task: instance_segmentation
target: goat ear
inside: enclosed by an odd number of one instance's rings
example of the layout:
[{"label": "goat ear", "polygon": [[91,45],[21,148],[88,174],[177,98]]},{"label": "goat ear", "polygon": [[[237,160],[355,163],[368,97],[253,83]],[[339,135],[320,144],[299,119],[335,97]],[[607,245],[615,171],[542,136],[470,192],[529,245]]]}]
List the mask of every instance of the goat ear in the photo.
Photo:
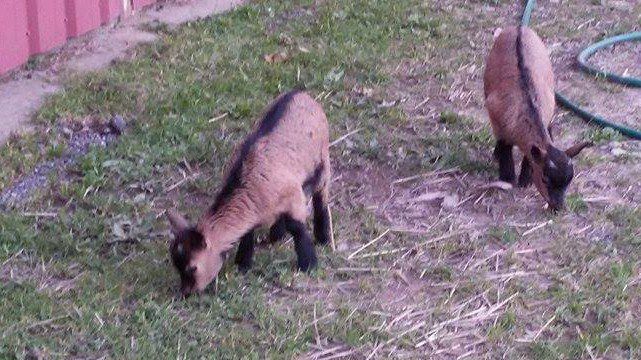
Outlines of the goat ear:
[{"label": "goat ear", "polygon": [[171,226],[171,230],[175,236],[176,236],[185,230],[189,228],[189,223],[186,218],[181,215],[173,210],[168,210],[167,215],[168,219]]},{"label": "goat ear", "polygon": [[565,151],[566,155],[572,158],[579,154],[584,148],[593,146],[593,143],[589,141],[585,141],[576,144],[572,146]]}]

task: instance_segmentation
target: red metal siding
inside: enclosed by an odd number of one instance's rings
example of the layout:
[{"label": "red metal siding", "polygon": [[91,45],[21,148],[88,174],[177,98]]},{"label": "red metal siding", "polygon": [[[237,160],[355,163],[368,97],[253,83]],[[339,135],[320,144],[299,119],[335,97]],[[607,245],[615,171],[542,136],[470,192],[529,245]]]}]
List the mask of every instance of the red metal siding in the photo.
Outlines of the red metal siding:
[{"label": "red metal siding", "polygon": [[[124,13],[123,0],[0,0],[0,74],[18,66],[27,60],[28,56],[47,51],[64,43],[68,38],[78,36],[116,19]],[[131,4],[131,9],[137,10],[154,3],[158,0],[124,0]]]},{"label": "red metal siding", "polygon": [[0,1],[0,74],[5,72],[21,64],[26,61],[29,55],[29,47],[27,35],[28,30],[27,25],[27,11],[25,2]]},{"label": "red metal siding", "polygon": [[29,46],[31,55],[47,51],[62,44],[66,39],[65,12],[65,7],[64,0],[26,0],[27,8],[27,15]]},{"label": "red metal siding", "polygon": [[104,25],[117,18],[122,14],[122,0],[99,0],[100,16],[100,23]]},{"label": "red metal siding", "polygon": [[87,0],[66,0],[67,33],[68,37],[74,37],[85,33],[100,26],[100,11],[99,2],[96,0],[91,1]]},{"label": "red metal siding", "polygon": [[158,0],[132,0],[133,9],[136,10],[142,9],[141,8],[152,4],[156,2]]}]

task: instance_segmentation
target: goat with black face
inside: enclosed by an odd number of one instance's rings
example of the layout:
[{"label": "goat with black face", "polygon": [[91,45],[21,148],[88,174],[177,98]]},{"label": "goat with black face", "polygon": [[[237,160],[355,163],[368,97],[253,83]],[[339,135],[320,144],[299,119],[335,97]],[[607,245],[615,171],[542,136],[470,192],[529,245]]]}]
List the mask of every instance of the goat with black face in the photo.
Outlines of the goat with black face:
[{"label": "goat with black face", "polygon": [[571,158],[592,143],[586,142],[579,143],[564,151],[559,150],[553,143],[550,126],[554,114],[555,102],[553,69],[545,45],[532,29],[526,27],[511,27],[495,33],[495,42],[487,59],[484,80],[485,101],[494,134],[497,139],[494,155],[499,162],[499,179],[510,183],[515,181],[515,166],[512,151],[516,145],[524,155],[518,180],[519,186],[527,186],[533,183],[552,209],[557,210],[563,207],[566,190],[575,175]]},{"label": "goat with black face", "polygon": [[312,198],[315,237],[318,243],[325,244],[331,239],[331,219],[328,206],[328,196],[330,175],[328,122],[322,108],[313,98],[303,91],[292,91],[277,98],[248,137],[237,148],[228,169],[225,182],[213,204],[196,225],[192,225],[181,215],[173,211],[167,212],[174,238],[170,245],[171,258],[181,278],[181,294],[186,295],[202,291],[216,277],[223,265],[225,253],[239,242],[235,260],[241,272],[251,268],[254,249],[254,231],[262,227],[270,227],[270,238],[273,242],[288,232],[292,234],[298,259],[297,264],[299,269],[306,271],[318,265],[313,243],[306,227],[306,220],[308,216],[307,199]]}]

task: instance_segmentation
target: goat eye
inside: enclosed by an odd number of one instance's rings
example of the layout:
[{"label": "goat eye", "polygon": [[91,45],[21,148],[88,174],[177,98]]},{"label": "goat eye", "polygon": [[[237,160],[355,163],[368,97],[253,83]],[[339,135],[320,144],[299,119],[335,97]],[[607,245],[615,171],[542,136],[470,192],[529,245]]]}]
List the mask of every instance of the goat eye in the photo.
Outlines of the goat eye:
[{"label": "goat eye", "polygon": [[195,274],[197,270],[197,267],[196,266],[192,266],[188,268],[187,268],[186,272],[189,274]]}]

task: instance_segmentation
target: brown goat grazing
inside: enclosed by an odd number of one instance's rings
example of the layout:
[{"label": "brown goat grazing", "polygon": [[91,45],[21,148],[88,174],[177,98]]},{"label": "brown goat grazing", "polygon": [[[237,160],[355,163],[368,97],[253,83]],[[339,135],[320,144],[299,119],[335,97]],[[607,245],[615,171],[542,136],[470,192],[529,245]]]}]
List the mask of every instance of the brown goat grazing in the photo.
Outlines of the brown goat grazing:
[{"label": "brown goat grazing", "polygon": [[577,144],[563,152],[553,145],[550,126],[554,114],[555,102],[553,69],[545,45],[533,30],[527,27],[511,27],[495,33],[495,42],[487,59],[484,77],[485,100],[494,134],[497,139],[494,155],[499,162],[499,177],[502,181],[515,182],[515,171],[512,150],[516,144],[524,156],[518,181],[519,186],[528,186],[534,180],[535,185],[552,209],[557,210],[563,207],[566,189],[573,177],[573,167],[571,159],[592,143],[586,142]]},{"label": "brown goat grazing", "polygon": [[229,168],[225,182],[213,205],[201,218],[196,226],[190,225],[185,218],[171,211],[168,215],[174,238],[170,246],[171,258],[180,275],[182,295],[186,295],[203,290],[217,275],[223,264],[224,254],[240,240],[235,261],[242,272],[251,268],[254,245],[254,231],[258,228],[271,226],[269,239],[274,241],[283,236],[286,230],[292,234],[298,259],[298,268],[306,271],[316,266],[317,262],[314,246],[306,229],[306,219],[308,215],[307,198],[311,196],[313,205],[314,231],[317,243],[326,244],[331,238],[331,221],[328,205],[328,191],[330,175],[328,123],[322,108],[313,98],[303,91],[293,91],[278,97],[263,116],[251,133],[237,149]]}]

